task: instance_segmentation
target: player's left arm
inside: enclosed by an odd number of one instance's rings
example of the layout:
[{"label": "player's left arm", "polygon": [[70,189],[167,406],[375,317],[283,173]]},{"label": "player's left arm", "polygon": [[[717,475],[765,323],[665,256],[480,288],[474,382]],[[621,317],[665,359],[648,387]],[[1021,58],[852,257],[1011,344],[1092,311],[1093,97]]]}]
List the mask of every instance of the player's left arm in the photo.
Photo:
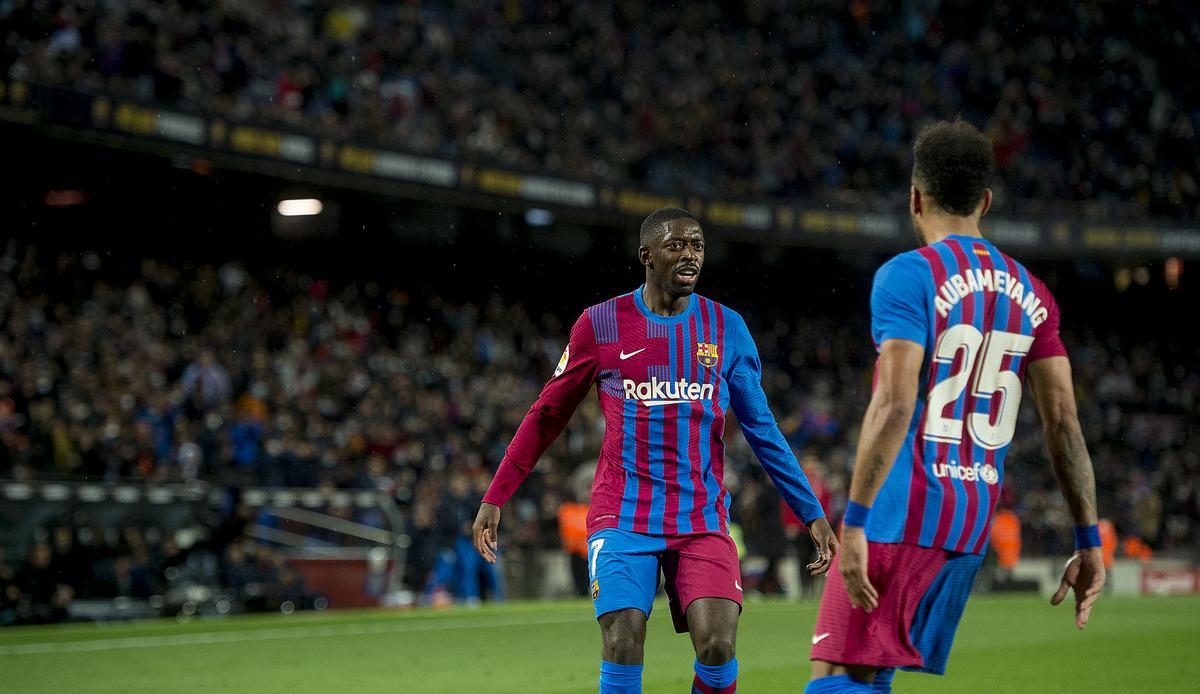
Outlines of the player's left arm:
[{"label": "player's left arm", "polygon": [[761,380],[762,368],[758,352],[745,324],[733,313],[730,322],[733,351],[730,372],[727,379],[731,403],[747,441],[786,503],[807,527],[818,550],[818,559],[807,567],[813,575],[820,575],[826,572],[838,547],[838,541],[808,480],[769,408]]},{"label": "player's left arm", "polygon": [[1047,317],[1034,332],[1035,340],[1028,355],[1030,360],[1028,368],[1029,383],[1041,418],[1053,468],[1075,524],[1076,551],[1065,567],[1059,589],[1051,599],[1051,605],[1059,605],[1072,589],[1076,595],[1076,627],[1082,629],[1086,626],[1093,606],[1102,591],[1106,576],[1100,544],[1094,470],[1078,418],[1077,404],[1069,359],[1059,334],[1059,311],[1049,292],[1039,282],[1036,286],[1040,295],[1046,298]]}]

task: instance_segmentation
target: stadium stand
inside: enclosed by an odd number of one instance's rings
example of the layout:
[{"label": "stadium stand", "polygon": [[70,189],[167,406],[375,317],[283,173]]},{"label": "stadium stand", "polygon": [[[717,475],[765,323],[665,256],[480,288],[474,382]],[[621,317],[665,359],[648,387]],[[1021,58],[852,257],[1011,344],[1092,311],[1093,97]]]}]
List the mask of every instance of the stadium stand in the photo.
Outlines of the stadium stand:
[{"label": "stadium stand", "polygon": [[1000,200],[1024,200],[1030,214],[1069,206],[1097,217],[1154,215],[1194,220],[1200,207],[1200,156],[1196,135],[1200,90],[1190,68],[1192,47],[1200,42],[1200,24],[1189,2],[1095,4],[1009,0],[984,13],[965,0],[929,5],[885,1],[644,4],[615,2],[561,3],[493,2],[339,3],[292,0],[269,3],[114,2],[96,3],[17,1],[0,4],[0,75],[16,80],[69,86],[243,121],[275,123],[326,137],[354,137],[419,152],[533,167],[583,179],[638,183],[658,191],[747,196],[777,195],[854,202],[891,190],[909,174],[909,145],[916,127],[930,118],[961,115],[986,126],[996,146]]}]

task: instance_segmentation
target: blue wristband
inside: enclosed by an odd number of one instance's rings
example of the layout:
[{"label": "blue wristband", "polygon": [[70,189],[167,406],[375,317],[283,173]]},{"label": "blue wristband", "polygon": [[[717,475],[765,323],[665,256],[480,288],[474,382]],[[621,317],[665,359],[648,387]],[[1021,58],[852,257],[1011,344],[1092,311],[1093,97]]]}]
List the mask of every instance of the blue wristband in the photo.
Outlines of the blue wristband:
[{"label": "blue wristband", "polygon": [[1089,526],[1074,526],[1074,532],[1075,548],[1078,550],[1102,546],[1098,524],[1094,524]]},{"label": "blue wristband", "polygon": [[847,505],[843,519],[843,526],[850,527],[861,528],[865,526],[870,513],[870,507],[859,504],[853,501],[849,501]]}]

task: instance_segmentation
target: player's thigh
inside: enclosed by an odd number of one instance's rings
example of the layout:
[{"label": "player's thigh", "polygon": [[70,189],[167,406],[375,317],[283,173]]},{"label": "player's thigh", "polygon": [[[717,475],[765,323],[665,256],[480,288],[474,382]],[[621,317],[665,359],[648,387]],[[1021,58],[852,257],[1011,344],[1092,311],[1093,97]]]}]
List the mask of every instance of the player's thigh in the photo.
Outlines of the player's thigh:
[{"label": "player's thigh", "polygon": [[633,608],[641,611],[647,619],[650,615],[658,583],[659,565],[658,555],[663,543],[662,538],[611,528],[598,531],[588,539],[588,558],[590,590],[598,620],[607,613]]},{"label": "player's thigh", "polygon": [[691,605],[698,600],[711,598],[724,600],[728,605],[720,608],[721,613],[726,613],[731,608],[740,614],[742,602],[741,574],[736,545],[730,537],[722,533],[705,533],[675,536],[667,539],[667,549],[663,557],[663,569],[674,622],[677,632],[689,631],[688,614]]}]

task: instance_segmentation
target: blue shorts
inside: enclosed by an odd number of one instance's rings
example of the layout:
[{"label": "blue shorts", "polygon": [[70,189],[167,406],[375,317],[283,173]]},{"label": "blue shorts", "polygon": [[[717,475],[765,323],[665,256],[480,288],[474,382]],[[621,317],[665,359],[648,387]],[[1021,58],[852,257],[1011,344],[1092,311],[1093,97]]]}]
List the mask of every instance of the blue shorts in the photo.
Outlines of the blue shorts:
[{"label": "blue shorts", "polygon": [[657,591],[660,569],[664,577],[674,625],[677,632],[687,632],[686,610],[696,599],[713,597],[728,599],[741,606],[742,598],[740,567],[736,546],[727,534],[716,532],[694,533],[662,536],[638,533],[608,527],[589,536],[588,549],[589,576],[596,617],[617,610],[635,608],[650,616]]}]

